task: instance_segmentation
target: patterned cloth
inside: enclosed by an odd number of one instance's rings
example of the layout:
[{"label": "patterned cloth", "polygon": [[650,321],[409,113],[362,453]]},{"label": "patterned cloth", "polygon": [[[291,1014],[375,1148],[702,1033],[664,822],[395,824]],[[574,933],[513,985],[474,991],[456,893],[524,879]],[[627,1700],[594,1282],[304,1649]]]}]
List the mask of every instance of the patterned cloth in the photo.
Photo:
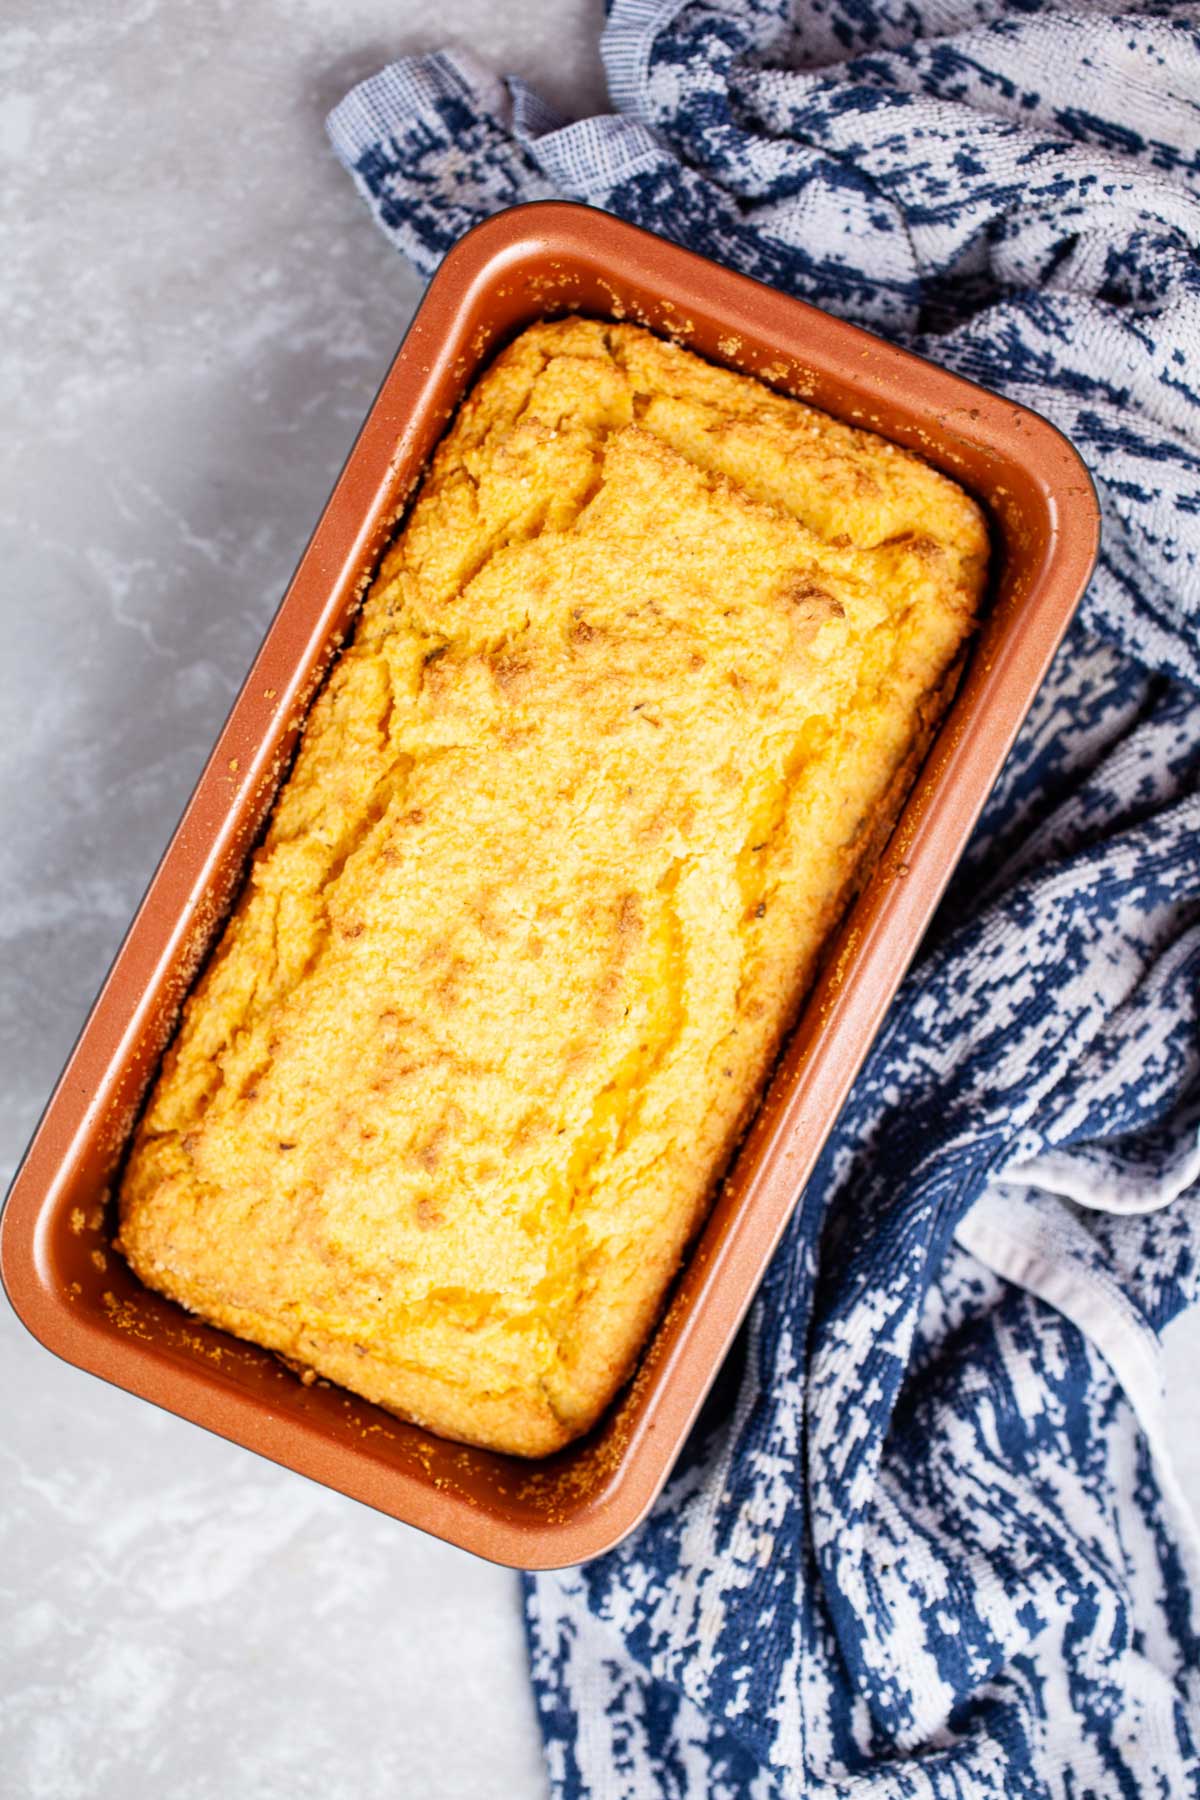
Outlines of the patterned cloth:
[{"label": "patterned cloth", "polygon": [[1102,563],[946,901],[799,1206],[732,1363],[651,1519],[616,1551],[586,1567],[526,1583],[532,1668],[555,1794],[605,1796],[1161,1796],[1200,1792],[1200,1559],[1165,1455],[1158,1335],[1200,1285],[1200,11],[1183,4],[1045,4],[1038,0],[625,0],[614,0],[602,42],[617,115],[563,125],[520,82],[496,80],[460,54],[397,63],[349,95],[329,120],[333,142],[386,232],[425,271],[469,225],[504,204],[557,194],[598,204],[886,335],[1043,412],[1073,437],[1098,478],[1105,515]]}]

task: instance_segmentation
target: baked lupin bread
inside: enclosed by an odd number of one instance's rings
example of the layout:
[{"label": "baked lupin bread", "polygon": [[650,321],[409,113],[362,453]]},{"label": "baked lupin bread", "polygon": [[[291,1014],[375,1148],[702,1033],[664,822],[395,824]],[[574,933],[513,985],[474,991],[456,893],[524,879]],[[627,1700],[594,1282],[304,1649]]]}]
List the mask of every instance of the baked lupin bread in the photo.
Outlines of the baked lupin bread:
[{"label": "baked lupin bread", "polygon": [[984,589],[988,535],[977,505],[916,457],[631,326],[570,319],[529,327],[470,393],[367,597],[356,633],[318,699],[234,914],[187,1006],[139,1129],[121,1191],[119,1246],[143,1280],[202,1315],[444,1435],[528,1456],[550,1452],[593,1424],[629,1371],[750,1116],[831,931],[888,834],[943,705]]}]

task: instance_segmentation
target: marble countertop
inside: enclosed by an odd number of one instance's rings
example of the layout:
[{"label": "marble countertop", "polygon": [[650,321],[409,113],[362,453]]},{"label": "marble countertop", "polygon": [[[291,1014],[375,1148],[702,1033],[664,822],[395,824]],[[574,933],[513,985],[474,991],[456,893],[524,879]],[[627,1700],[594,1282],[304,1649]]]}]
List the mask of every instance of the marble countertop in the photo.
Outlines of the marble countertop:
[{"label": "marble countertop", "polygon": [[[0,413],[4,655],[0,675],[0,1174],[10,1174],[417,300],[420,285],[378,235],[325,143],[322,117],[350,84],[396,54],[450,41],[527,77],[568,110],[596,110],[604,93],[595,47],[603,0],[535,0],[507,9],[486,0],[440,0],[435,28],[416,0],[250,0],[187,8],[140,0],[46,8],[12,0],[0,36],[7,77],[0,115],[7,239],[0,279],[7,318]],[[6,1790],[27,1800],[140,1800],[169,1788],[173,1800],[355,1800],[374,1794],[535,1800],[546,1792],[524,1662],[516,1578],[387,1520],[56,1362],[2,1309],[0,1760]],[[1178,1389],[1200,1338],[1191,1322],[1172,1342]],[[1185,1483],[1200,1496],[1200,1444],[1191,1431]]]}]

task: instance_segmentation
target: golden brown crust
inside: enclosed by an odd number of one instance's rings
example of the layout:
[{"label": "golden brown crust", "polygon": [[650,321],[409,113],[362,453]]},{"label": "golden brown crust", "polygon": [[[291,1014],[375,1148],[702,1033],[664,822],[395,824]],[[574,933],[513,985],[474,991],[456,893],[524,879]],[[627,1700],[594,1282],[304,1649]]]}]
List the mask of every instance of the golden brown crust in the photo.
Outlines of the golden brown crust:
[{"label": "golden brown crust", "polygon": [[759,1093],[831,929],[895,811],[979,603],[987,537],[975,503],[916,458],[631,327],[567,320],[523,332],[470,394],[368,596],[358,630],[317,702],[239,904],[184,1016],[139,1131],[122,1190],[120,1246],[143,1279],[209,1318],[446,1435],[527,1455],[544,1454],[589,1427],[626,1375]]}]

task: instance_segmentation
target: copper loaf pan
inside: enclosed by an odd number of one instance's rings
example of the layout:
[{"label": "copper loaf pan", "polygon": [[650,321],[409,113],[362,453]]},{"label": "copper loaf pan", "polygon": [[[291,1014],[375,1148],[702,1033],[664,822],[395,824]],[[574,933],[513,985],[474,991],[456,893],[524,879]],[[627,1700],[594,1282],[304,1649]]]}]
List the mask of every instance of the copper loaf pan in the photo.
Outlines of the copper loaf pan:
[{"label": "copper loaf pan", "polygon": [[[1095,560],[1099,517],[1089,475],[1069,443],[1039,417],[803,304],[594,210],[541,203],[503,213],[472,231],[444,261],[394,362],[46,1111],[10,1194],[0,1245],[4,1282],[19,1316],[48,1347],[74,1364],[385,1512],[504,1564],[540,1568],[578,1563],[612,1546],[643,1516],[661,1487],[740,1323],[821,1147],[1055,650]],[[568,310],[635,320],[915,450],[965,484],[988,508],[996,541],[994,597],[961,686],[878,869],[851,913],[708,1223],[632,1382],[591,1437],[536,1465],[442,1441],[326,1384],[305,1385],[272,1356],[208,1328],[141,1286],[111,1248],[110,1194],[140,1103],[186,992],[228,909],[312,696],[348,626],[373,566],[449,417],[482,363],[527,322]]]}]

